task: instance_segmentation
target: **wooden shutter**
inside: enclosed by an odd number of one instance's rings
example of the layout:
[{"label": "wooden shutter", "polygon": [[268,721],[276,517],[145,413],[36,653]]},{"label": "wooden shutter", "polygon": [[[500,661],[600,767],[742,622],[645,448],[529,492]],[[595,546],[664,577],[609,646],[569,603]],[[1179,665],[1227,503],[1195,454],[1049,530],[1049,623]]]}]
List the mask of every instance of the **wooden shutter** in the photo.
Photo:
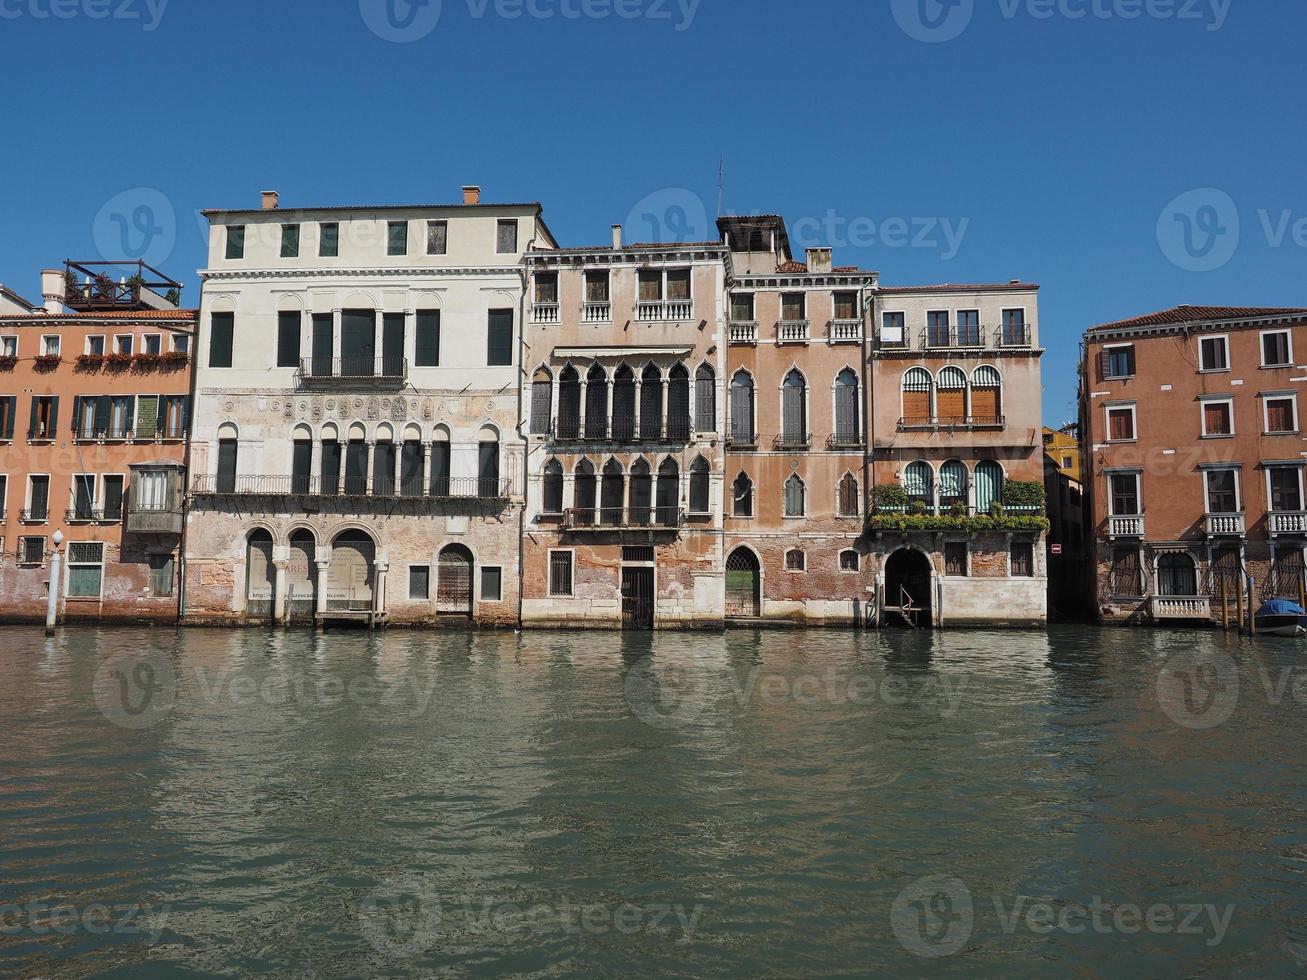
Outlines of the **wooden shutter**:
[{"label": "wooden shutter", "polygon": [[301,317],[299,312],[280,312],[278,316],[277,367],[282,368],[299,367],[300,347]]},{"label": "wooden shutter", "polygon": [[39,396],[33,396],[31,400],[29,428],[27,435],[28,440],[35,438],[38,430],[39,412],[40,399]]},{"label": "wooden shutter", "polygon": [[4,439],[9,440],[13,439],[17,400],[15,396],[11,396],[4,399],[5,405],[4,425],[2,435]]},{"label": "wooden shutter", "polygon": [[929,418],[931,414],[929,391],[914,391],[910,390],[903,393],[903,411],[906,419],[919,422]]},{"label": "wooden shutter", "polygon": [[382,375],[393,378],[401,376],[405,349],[405,335],[406,331],[405,314],[383,314],[382,349]]},{"label": "wooden shutter", "polygon": [[[159,396],[140,396],[137,401],[135,432],[136,437],[148,439],[153,438],[158,430],[158,418]],[[77,410],[75,406],[74,411],[74,427],[75,429]]]},{"label": "wooden shutter", "polygon": [[1124,410],[1109,411],[1110,428],[1109,439],[1114,440],[1128,440],[1134,438],[1132,413]]},{"label": "wooden shutter", "polygon": [[1110,352],[1104,349],[1099,351],[1098,358],[1098,382],[1106,381],[1110,372],[1109,366],[1110,362]]},{"label": "wooden shutter", "polygon": [[513,340],[513,312],[509,310],[491,310],[489,314],[488,335],[488,349],[487,362],[489,366],[510,366],[513,362],[512,344]]},{"label": "wooden shutter", "polygon": [[373,461],[373,493],[377,496],[389,496],[393,494],[395,487],[395,472],[396,454],[394,442],[381,441],[376,443]]},{"label": "wooden shutter", "polygon": [[992,387],[973,387],[972,392],[972,415],[981,419],[996,419],[1000,417],[1001,413],[999,402],[999,389]]},{"label": "wooden shutter", "polygon": [[234,313],[214,313],[211,318],[209,368],[230,368],[232,364],[234,321]]},{"label": "wooden shutter", "polygon": [[1227,403],[1216,402],[1204,404],[1204,411],[1205,419],[1204,426],[1206,433],[1211,435],[1226,434],[1229,428],[1227,409]]},{"label": "wooden shutter", "polygon": [[937,414],[941,420],[958,420],[966,417],[966,393],[965,388],[947,388],[939,387],[937,391]]},{"label": "wooden shutter", "polygon": [[451,455],[449,442],[439,441],[432,444],[431,469],[431,495],[435,497],[447,497],[450,493],[450,465]]},{"label": "wooden shutter", "polygon": [[441,315],[439,310],[418,311],[416,317],[415,366],[439,366],[439,360]]}]

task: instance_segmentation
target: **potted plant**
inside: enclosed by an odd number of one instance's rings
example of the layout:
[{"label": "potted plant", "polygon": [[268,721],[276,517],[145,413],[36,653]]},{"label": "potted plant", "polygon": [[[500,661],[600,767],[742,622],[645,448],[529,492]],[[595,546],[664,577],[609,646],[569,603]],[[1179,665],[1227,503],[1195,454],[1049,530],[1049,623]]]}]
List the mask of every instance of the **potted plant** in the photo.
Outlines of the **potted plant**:
[{"label": "potted plant", "polygon": [[136,368],[140,370],[148,370],[157,367],[161,362],[161,355],[142,352],[135,355],[133,359],[133,363]]},{"label": "potted plant", "polygon": [[106,358],[103,354],[84,353],[78,356],[76,364],[79,370],[90,371],[99,370],[103,365]]},{"label": "potted plant", "polygon": [[37,370],[42,371],[52,370],[58,366],[62,360],[61,356],[57,354],[41,354],[34,357],[34,365]]},{"label": "potted plant", "polygon": [[189,361],[189,354],[184,351],[169,351],[160,355],[160,362],[164,367],[171,368],[179,368],[185,366]]},{"label": "potted plant", "polygon": [[18,361],[16,356],[3,355],[5,356],[0,356],[0,370],[9,371],[13,369]]},{"label": "potted plant", "polygon": [[131,366],[133,362],[133,355],[119,352],[114,352],[105,356],[105,362],[111,370],[121,370]]}]

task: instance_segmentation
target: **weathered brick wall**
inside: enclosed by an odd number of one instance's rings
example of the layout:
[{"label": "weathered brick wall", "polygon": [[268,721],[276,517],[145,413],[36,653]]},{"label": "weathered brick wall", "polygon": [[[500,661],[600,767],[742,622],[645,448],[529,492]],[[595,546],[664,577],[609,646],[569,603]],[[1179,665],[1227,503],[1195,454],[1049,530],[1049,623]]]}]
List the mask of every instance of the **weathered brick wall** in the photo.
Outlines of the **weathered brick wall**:
[{"label": "weathered brick wall", "polygon": [[[100,599],[68,598],[67,544],[62,549],[59,617],[64,621],[150,622],[169,624],[177,621],[178,602],[175,584],[172,595],[157,596],[153,592],[148,552],[136,547],[125,551],[114,545],[106,544]],[[0,622],[27,623],[44,622],[48,599],[48,586],[51,569],[49,557],[41,566],[18,565],[15,555],[5,555],[0,569]]]}]

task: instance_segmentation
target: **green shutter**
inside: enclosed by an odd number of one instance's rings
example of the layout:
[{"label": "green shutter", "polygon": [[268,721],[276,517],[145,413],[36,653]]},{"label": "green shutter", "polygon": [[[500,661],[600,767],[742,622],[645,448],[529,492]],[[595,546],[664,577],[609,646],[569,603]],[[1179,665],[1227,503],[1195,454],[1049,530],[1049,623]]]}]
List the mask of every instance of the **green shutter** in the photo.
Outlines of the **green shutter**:
[{"label": "green shutter", "polygon": [[139,396],[137,406],[137,417],[135,427],[136,438],[153,438],[157,432],[158,424],[158,418],[159,396]]},{"label": "green shutter", "polygon": [[27,435],[29,440],[35,438],[37,432],[39,412],[38,413],[39,400],[39,396],[33,396],[31,400],[31,406],[29,428]]},{"label": "green shutter", "polygon": [[232,362],[234,323],[234,313],[214,313],[211,318],[209,368],[231,368]]},{"label": "green shutter", "polygon": [[98,437],[107,433],[110,424],[111,408],[111,398],[107,396],[100,396],[96,401],[94,421],[94,435]]},{"label": "green shutter", "polygon": [[53,396],[50,402],[49,431],[50,438],[53,439],[57,437],[57,427],[59,407],[59,396]]},{"label": "green shutter", "polygon": [[81,412],[80,408],[81,402],[81,396],[74,396],[73,400],[71,424],[71,428],[75,438],[78,436],[78,428]]},{"label": "green shutter", "polygon": [[278,314],[278,331],[277,364],[279,368],[294,368],[299,367],[301,332],[301,315],[297,312],[283,312]]},{"label": "green shutter", "polygon": [[3,438],[7,440],[12,440],[14,432],[14,426],[16,411],[17,398],[13,396],[6,398],[7,406],[7,410],[5,414],[5,423],[4,427]]},{"label": "green shutter", "polygon": [[415,366],[422,367],[439,366],[440,336],[440,323],[441,315],[439,310],[418,311],[416,318],[416,331]]},{"label": "green shutter", "polygon": [[513,312],[509,310],[491,310],[489,314],[488,335],[488,366],[509,366],[513,363],[512,354],[513,328]]}]

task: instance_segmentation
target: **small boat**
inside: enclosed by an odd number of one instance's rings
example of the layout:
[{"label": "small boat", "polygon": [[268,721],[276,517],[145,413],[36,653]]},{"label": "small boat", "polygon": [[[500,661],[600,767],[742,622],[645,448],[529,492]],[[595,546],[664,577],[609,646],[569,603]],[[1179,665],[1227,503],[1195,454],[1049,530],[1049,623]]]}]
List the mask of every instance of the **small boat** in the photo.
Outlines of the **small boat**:
[{"label": "small boat", "polygon": [[1307,612],[1297,603],[1289,599],[1277,598],[1267,602],[1256,614],[1256,630],[1260,634],[1272,636],[1286,636],[1295,637],[1307,635]]}]

